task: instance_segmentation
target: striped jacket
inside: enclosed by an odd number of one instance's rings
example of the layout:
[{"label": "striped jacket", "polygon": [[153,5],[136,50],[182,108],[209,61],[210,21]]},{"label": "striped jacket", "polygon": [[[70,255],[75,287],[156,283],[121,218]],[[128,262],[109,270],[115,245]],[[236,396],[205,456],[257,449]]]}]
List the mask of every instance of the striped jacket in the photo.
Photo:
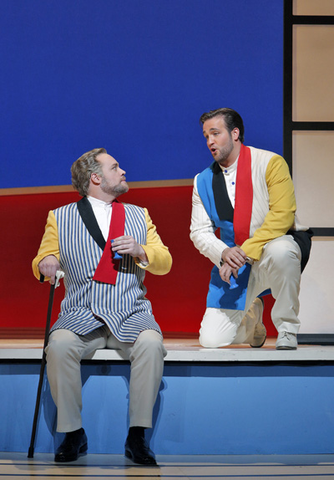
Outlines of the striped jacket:
[{"label": "striped jacket", "polygon": [[[103,252],[86,227],[81,217],[76,202],[50,212],[45,232],[38,255],[33,262],[33,268],[35,276],[39,277],[38,262],[47,255],[53,254],[58,258],[61,268],[65,273],[65,296],[61,304],[61,312],[52,330],[63,328],[68,329],[83,336],[106,323],[114,336],[122,342],[131,342],[135,341],[140,332],[146,329],[153,329],[161,333],[152,313],[151,303],[145,297],[146,289],[143,283],[145,274],[145,270],[129,255],[124,255],[120,263],[116,284],[112,285],[94,281],[92,279]],[[124,234],[133,236],[138,243],[142,245],[147,254],[149,261],[148,270],[158,274],[163,274],[169,272],[171,265],[171,258],[167,248],[163,245],[153,225],[146,209],[125,203],[125,229]],[[154,265],[156,256],[159,257],[157,272]]]}]

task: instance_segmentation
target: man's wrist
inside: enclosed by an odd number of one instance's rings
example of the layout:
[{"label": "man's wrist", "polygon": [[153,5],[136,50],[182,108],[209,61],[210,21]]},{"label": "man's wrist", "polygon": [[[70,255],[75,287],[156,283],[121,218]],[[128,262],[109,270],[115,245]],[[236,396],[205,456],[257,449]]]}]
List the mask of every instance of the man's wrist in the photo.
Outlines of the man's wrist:
[{"label": "man's wrist", "polygon": [[[254,263],[254,259],[251,258],[247,256],[246,258],[245,256],[245,261],[251,265],[255,264]],[[223,266],[225,262],[222,257],[221,255],[220,263],[219,264],[221,268]],[[223,251],[222,254],[223,256]]]},{"label": "man's wrist", "polygon": [[227,247],[222,251],[221,256],[220,262],[219,264],[221,268],[223,266],[225,262],[223,258],[223,255],[224,251],[228,249],[228,247]]}]

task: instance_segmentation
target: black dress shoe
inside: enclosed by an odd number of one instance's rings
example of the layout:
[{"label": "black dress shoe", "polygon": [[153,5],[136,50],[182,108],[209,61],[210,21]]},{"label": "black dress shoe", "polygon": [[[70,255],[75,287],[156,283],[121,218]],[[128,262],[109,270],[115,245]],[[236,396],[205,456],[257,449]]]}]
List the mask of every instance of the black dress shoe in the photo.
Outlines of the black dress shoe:
[{"label": "black dress shoe", "polygon": [[65,439],[63,441],[56,451],[55,458],[55,462],[68,462],[77,460],[79,456],[84,455],[87,451],[88,447],[87,442],[87,437],[83,428],[75,431],[66,433]]},{"label": "black dress shoe", "polygon": [[125,445],[125,456],[130,459],[135,463],[146,465],[157,465],[153,452],[150,449],[144,437],[137,436],[135,437],[128,435]]}]

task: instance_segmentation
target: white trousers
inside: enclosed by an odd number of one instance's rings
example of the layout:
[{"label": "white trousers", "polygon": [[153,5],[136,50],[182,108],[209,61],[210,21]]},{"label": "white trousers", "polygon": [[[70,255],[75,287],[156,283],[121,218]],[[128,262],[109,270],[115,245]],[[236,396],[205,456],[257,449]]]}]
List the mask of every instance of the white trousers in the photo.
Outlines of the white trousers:
[{"label": "white trousers", "polygon": [[65,329],[56,330],[51,333],[46,351],[47,361],[47,373],[52,396],[57,408],[57,432],[69,432],[81,428],[82,424],[81,412],[82,404],[81,360],[92,355],[97,349],[108,348],[122,350],[124,358],[131,362],[131,369],[129,389],[129,408],[130,426],[152,427],[152,417],[153,409],[162,379],[164,358],[167,353],[163,345],[162,336],[154,330],[143,330],[134,343],[128,343],[120,342],[109,332],[108,328],[104,326],[87,335],[81,336]]},{"label": "white trousers", "polygon": [[260,260],[253,264],[250,275],[246,300],[245,310],[236,310],[207,308],[201,323],[199,343],[204,347],[215,348],[234,344],[249,343],[253,337],[255,326],[260,317],[262,310],[256,297],[270,287],[272,295],[276,300],[271,313],[273,322],[278,332],[286,331],[297,335],[300,327],[300,322],[298,318],[299,308],[299,296],[301,272],[300,262],[301,258],[300,248],[291,235],[285,235],[269,242],[265,245]]}]

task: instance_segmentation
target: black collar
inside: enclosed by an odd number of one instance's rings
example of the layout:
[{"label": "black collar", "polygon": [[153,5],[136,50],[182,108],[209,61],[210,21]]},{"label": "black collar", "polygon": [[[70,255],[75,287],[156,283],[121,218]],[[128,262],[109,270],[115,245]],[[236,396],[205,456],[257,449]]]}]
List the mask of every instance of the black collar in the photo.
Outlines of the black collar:
[{"label": "black collar", "polygon": [[102,250],[104,250],[106,243],[98,224],[92,208],[91,204],[87,198],[88,197],[84,197],[77,202],[78,211],[84,223],[90,234]]},{"label": "black collar", "polygon": [[233,222],[234,210],[231,203],[230,199],[228,195],[224,176],[218,164],[215,162],[211,167],[213,172],[212,185],[215,203],[216,209],[220,220],[225,220]]}]

